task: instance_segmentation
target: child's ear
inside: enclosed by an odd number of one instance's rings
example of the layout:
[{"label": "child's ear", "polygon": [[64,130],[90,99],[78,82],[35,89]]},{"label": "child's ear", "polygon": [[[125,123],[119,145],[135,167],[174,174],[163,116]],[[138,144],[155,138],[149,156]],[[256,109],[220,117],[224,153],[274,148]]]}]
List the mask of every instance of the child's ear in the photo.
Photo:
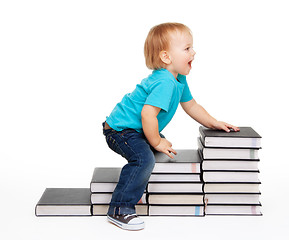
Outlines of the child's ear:
[{"label": "child's ear", "polygon": [[159,56],[162,61],[163,62],[168,65],[169,64],[171,63],[171,60],[169,55],[167,51],[164,50],[160,52]]}]

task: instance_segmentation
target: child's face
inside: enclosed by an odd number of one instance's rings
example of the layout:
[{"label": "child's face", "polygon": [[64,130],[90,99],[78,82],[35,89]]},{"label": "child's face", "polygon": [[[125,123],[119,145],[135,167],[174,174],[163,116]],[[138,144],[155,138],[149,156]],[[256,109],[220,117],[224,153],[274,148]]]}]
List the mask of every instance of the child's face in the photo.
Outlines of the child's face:
[{"label": "child's face", "polygon": [[177,79],[177,75],[180,74],[184,75],[188,75],[191,69],[191,65],[193,60],[194,60],[194,56],[196,53],[193,49],[193,39],[190,33],[177,31],[176,33],[171,34],[171,38],[170,47],[168,51],[167,52],[169,56],[170,62],[171,63],[167,65],[167,70],[169,70]]}]

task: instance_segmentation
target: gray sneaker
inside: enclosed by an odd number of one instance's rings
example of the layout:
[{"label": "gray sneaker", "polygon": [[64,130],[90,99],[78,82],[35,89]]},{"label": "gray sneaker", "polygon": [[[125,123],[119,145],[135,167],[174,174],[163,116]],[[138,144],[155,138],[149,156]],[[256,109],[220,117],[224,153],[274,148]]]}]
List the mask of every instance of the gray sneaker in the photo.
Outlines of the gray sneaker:
[{"label": "gray sneaker", "polygon": [[115,214],[109,215],[108,213],[107,217],[108,221],[123,229],[128,230],[140,230],[144,229],[144,221],[143,221],[135,214],[125,214],[119,215]]}]

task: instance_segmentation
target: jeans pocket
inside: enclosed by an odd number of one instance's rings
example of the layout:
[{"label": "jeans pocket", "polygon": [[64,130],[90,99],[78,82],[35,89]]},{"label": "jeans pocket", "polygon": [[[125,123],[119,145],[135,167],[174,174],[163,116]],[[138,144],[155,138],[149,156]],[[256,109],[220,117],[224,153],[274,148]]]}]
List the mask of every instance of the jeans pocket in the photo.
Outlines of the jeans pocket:
[{"label": "jeans pocket", "polygon": [[115,152],[119,154],[123,157],[125,157],[125,153],[124,152],[120,146],[119,140],[117,135],[115,134],[110,134],[112,135],[108,135],[106,138],[107,143],[110,149],[111,149]]}]

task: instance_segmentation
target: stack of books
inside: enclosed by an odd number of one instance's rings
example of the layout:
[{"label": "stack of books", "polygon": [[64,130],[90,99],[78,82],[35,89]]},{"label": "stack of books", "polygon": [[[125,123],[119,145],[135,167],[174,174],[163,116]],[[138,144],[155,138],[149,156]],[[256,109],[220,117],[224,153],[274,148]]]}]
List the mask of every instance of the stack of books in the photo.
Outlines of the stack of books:
[{"label": "stack of books", "polygon": [[147,188],[149,211],[149,216],[204,216],[203,183],[201,179],[201,160],[197,150],[176,150],[177,152],[173,159],[162,153],[157,152],[155,155],[156,163],[149,181]]},{"label": "stack of books", "polygon": [[[148,183],[146,190],[136,206],[136,214],[146,216],[193,216],[216,215],[262,215],[259,197],[261,193],[259,189],[260,183],[258,176],[259,172],[258,165],[259,161],[258,151],[261,147],[261,136],[250,127],[240,127],[240,132],[227,132],[200,127],[200,136],[198,140],[199,150],[177,150],[177,155],[172,159],[160,152],[155,153],[156,163]],[[35,209],[36,216],[103,216],[107,214],[112,195],[120,176],[121,168],[95,168],[89,188],[47,188],[44,192]]]},{"label": "stack of books", "polygon": [[[94,171],[91,182],[90,187],[91,192],[92,214],[98,216],[102,216],[106,215],[109,207],[109,204],[111,200],[112,194],[118,182],[121,171],[121,168],[95,168]],[[136,213],[141,216],[145,216],[148,215],[148,205],[146,199],[146,191],[143,195],[136,206]]]},{"label": "stack of books", "polygon": [[204,184],[205,204],[206,202],[205,215],[262,215],[260,208],[261,204],[259,200],[260,193],[259,186],[261,183],[258,178],[259,172],[258,166],[259,160],[258,155],[258,151],[261,147],[261,136],[250,127],[241,127],[239,132],[232,131],[229,133],[223,131],[204,128],[205,127],[199,127],[200,136],[198,139],[199,150],[202,160],[202,167]]}]

